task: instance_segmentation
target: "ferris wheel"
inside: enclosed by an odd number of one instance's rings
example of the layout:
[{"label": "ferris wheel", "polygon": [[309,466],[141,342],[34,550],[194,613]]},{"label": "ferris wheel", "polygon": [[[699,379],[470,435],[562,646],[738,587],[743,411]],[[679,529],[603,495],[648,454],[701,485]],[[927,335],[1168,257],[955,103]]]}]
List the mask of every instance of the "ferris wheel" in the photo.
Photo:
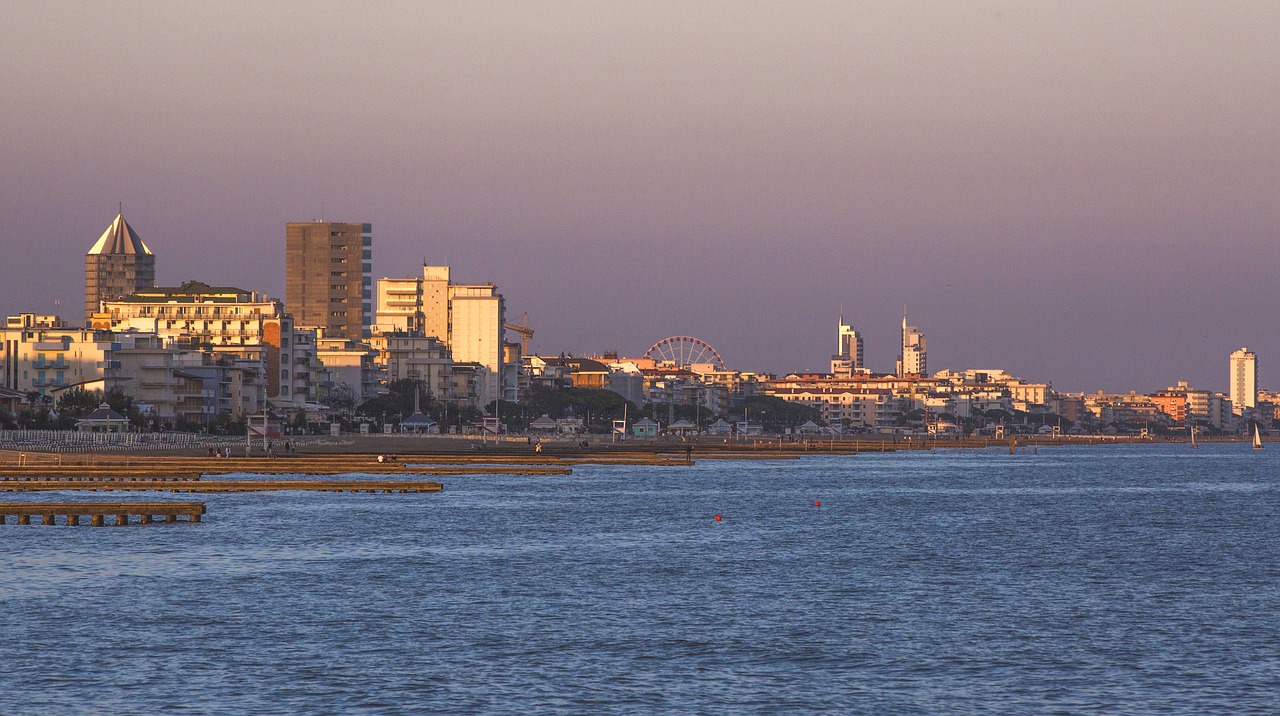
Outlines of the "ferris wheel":
[{"label": "ferris wheel", "polygon": [[699,363],[709,363],[714,365],[717,370],[727,370],[724,361],[718,352],[703,340],[689,336],[674,336],[660,340],[648,349],[643,356],[663,364],[669,364],[681,368],[687,368],[691,365]]}]

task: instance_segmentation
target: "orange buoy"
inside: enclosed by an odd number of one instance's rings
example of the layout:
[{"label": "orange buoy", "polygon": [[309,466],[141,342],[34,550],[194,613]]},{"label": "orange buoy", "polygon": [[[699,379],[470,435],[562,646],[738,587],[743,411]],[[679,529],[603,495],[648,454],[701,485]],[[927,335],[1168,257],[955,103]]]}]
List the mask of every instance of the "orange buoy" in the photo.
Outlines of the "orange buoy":
[{"label": "orange buoy", "polygon": [[722,516],[718,514],[713,518],[717,521],[721,521],[722,520]]}]

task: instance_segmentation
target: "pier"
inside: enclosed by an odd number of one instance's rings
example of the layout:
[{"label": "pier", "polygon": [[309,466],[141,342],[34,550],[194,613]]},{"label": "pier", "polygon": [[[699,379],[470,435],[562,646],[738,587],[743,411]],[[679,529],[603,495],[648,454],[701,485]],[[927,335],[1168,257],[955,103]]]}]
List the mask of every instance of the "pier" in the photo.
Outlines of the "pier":
[{"label": "pier", "polygon": [[112,516],[114,526],[126,526],[137,516],[137,524],[151,524],[159,520],[168,523],[178,522],[180,517],[185,517],[187,522],[199,522],[206,511],[204,502],[118,502],[58,503],[47,502],[43,503],[0,503],[0,525],[6,524],[7,518],[14,517],[19,525],[30,525],[32,517],[37,517],[42,525],[56,525],[58,517],[63,517],[63,525],[76,526],[81,524],[81,518],[88,517],[92,527],[106,526],[105,517]]}]

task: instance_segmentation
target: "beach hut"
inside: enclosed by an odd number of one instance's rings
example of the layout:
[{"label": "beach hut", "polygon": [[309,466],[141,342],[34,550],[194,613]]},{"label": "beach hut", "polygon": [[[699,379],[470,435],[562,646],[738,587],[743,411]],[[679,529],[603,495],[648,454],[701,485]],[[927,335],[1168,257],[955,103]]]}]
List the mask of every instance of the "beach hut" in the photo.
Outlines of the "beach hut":
[{"label": "beach hut", "polygon": [[580,417],[569,416],[555,421],[558,426],[559,431],[563,434],[574,435],[584,432],[584,420]]},{"label": "beach hut", "polygon": [[549,415],[544,413],[542,416],[536,419],[529,424],[529,431],[537,433],[551,433],[559,431],[560,427],[558,421],[550,418]]},{"label": "beach hut", "polygon": [[737,430],[740,435],[747,436],[759,436],[763,434],[763,427],[761,423],[757,422],[743,421],[737,422]]},{"label": "beach hut", "polygon": [[657,433],[658,424],[654,421],[648,418],[644,418],[633,423],[632,428],[634,436],[641,437],[655,437]]},{"label": "beach hut", "polygon": [[416,412],[400,422],[400,433],[423,434],[434,434],[438,432],[437,422],[424,414]]},{"label": "beach hut", "polygon": [[85,417],[77,420],[76,430],[83,432],[124,432],[128,430],[129,420],[124,416],[110,408],[108,404],[104,402],[96,409],[91,412]]},{"label": "beach hut", "polygon": [[807,421],[798,428],[799,434],[804,435],[817,435],[822,433],[822,428],[813,421]]},{"label": "beach hut", "polygon": [[714,436],[726,436],[732,434],[733,429],[730,423],[722,419],[719,419],[707,427],[706,434]]},{"label": "beach hut", "polygon": [[682,419],[670,424],[669,429],[677,434],[684,435],[688,433],[692,433],[697,431],[696,427],[692,422],[685,419]]}]

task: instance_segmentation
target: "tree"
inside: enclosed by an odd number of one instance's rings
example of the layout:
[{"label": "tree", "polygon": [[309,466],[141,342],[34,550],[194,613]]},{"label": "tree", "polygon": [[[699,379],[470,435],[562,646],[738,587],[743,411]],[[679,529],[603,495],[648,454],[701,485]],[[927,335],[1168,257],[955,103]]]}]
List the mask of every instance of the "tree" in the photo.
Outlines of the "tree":
[{"label": "tree", "polygon": [[99,390],[87,390],[82,387],[76,387],[62,393],[57,402],[57,411],[62,418],[72,422],[86,416],[98,407],[103,401],[103,392]]},{"label": "tree", "polygon": [[328,400],[329,407],[338,415],[342,417],[347,417],[351,415],[355,408],[355,396],[354,391],[350,385],[344,382],[333,387],[330,393]]},{"label": "tree", "polygon": [[[411,378],[405,378],[388,383],[388,393],[365,400],[357,409],[357,413],[370,417],[380,417],[384,414],[388,416],[401,416],[406,417],[412,413],[414,405],[414,391],[420,387],[421,381]],[[425,407],[429,412],[432,401],[429,395],[420,395],[419,400],[420,407]]]},{"label": "tree", "polygon": [[612,420],[622,419],[626,412],[635,417],[639,412],[638,408],[619,394],[609,390],[588,388],[552,388],[540,385],[532,387],[526,404],[528,420],[534,420],[544,414],[552,418],[577,417],[590,422],[586,427],[589,432],[606,432],[610,430]]},{"label": "tree", "polygon": [[819,423],[821,419],[821,410],[800,403],[788,401],[773,396],[755,395],[745,399],[741,406],[746,412],[748,418],[754,417],[760,421],[765,432],[777,432],[784,428],[794,428],[808,421]]}]

